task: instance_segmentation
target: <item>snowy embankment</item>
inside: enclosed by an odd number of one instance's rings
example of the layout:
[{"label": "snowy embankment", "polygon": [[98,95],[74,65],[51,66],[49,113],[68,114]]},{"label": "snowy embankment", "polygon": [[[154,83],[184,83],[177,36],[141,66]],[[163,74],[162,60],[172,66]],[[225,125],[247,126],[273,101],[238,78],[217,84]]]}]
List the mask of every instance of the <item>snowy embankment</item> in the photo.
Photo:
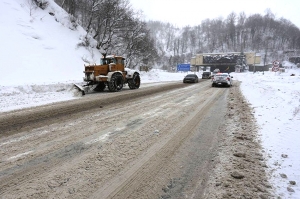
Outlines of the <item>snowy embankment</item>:
[{"label": "snowy embankment", "polygon": [[300,144],[299,146],[300,133],[300,69],[286,69],[286,72],[282,73],[276,72],[239,73],[232,74],[236,80],[242,81],[241,85],[241,89],[244,95],[253,108],[255,117],[260,130],[259,131],[259,135],[262,143],[268,163],[271,180],[276,191],[276,195],[279,195],[283,198],[300,198],[300,158]]},{"label": "snowy embankment", "polygon": [[0,88],[0,112],[10,111],[13,110],[42,105],[47,104],[54,102],[63,101],[72,99],[76,98],[76,92],[73,92],[73,84],[69,83],[56,83],[58,84],[38,85],[2,86]]},{"label": "snowy embankment", "polygon": [[[0,86],[0,112],[4,112],[19,109],[36,106],[47,104],[55,102],[64,101],[70,100],[82,97],[80,92],[74,88],[73,83],[79,83],[80,81],[68,81],[64,82],[48,84],[28,84],[12,86]],[[173,81],[182,81],[184,76],[188,73],[171,73],[165,72],[161,70],[153,70],[150,72],[141,72],[141,79],[142,83],[141,86],[142,88],[144,83],[151,83]]]},{"label": "snowy embankment", "polygon": [[0,12],[4,17],[0,18],[1,32],[0,30],[1,50],[0,56],[1,64],[1,73],[0,86],[36,84],[51,84],[57,82],[63,82],[71,80],[81,80],[84,62],[88,60],[93,63],[101,56],[100,52],[92,48],[86,48],[80,47],[80,43],[82,43],[82,39],[86,34],[83,28],[77,25],[76,22],[71,22],[69,15],[52,0],[48,0],[49,4],[45,10],[35,7],[31,1],[23,0],[14,1],[6,0],[0,1]]}]

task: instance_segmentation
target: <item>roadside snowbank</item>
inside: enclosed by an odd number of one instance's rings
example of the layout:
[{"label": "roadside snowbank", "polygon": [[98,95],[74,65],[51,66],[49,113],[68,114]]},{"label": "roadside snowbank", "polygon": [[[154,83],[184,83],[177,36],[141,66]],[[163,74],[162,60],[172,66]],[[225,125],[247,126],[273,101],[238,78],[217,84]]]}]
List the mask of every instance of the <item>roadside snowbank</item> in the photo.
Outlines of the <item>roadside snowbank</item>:
[{"label": "roadside snowbank", "polygon": [[[55,102],[64,101],[70,100],[82,97],[80,92],[74,89],[73,83],[79,83],[74,81],[68,81],[64,82],[48,84],[28,84],[13,86],[0,86],[0,112],[4,112],[19,109],[36,106],[47,104]],[[182,81],[184,76],[188,73],[171,73],[165,72],[161,70],[153,70],[150,72],[141,72],[141,79],[142,83],[141,86],[142,88],[144,83],[152,83],[172,81]]]},{"label": "roadside snowbank", "polygon": [[[279,195],[283,198],[300,198],[300,158],[300,144],[299,146],[300,135],[300,69],[287,69],[284,73],[275,72],[237,73],[233,73],[234,79],[241,81],[241,89],[244,95],[253,108],[255,117],[260,128],[260,132],[259,133],[268,163],[271,180],[276,190],[276,195]],[[297,183],[293,186],[293,181]]]}]

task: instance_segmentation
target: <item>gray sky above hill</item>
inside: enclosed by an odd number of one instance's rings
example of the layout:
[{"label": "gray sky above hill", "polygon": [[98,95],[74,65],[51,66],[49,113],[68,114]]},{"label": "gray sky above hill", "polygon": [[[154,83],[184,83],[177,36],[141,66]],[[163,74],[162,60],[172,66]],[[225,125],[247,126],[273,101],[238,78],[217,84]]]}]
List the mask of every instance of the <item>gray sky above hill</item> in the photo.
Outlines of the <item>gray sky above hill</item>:
[{"label": "gray sky above hill", "polygon": [[300,28],[300,0],[129,0],[135,10],[142,10],[146,20],[156,20],[164,22],[169,22],[180,27],[189,25],[192,26],[200,24],[202,20],[209,18],[214,19],[221,17],[225,18],[232,12],[238,14],[243,11],[244,11],[247,16],[258,13],[264,15],[267,9],[270,9],[277,19],[282,17],[289,20],[299,28]]}]

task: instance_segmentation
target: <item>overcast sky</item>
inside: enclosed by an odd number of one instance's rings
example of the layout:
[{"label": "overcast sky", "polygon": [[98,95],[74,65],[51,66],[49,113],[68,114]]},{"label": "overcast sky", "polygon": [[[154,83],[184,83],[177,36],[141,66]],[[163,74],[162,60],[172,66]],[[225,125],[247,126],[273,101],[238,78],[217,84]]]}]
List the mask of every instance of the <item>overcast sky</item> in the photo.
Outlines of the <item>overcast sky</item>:
[{"label": "overcast sky", "polygon": [[233,10],[237,14],[244,11],[248,17],[251,14],[259,13],[263,15],[268,8],[274,13],[277,19],[282,17],[289,20],[299,28],[300,28],[300,0],[129,0],[135,10],[142,10],[146,20],[156,20],[164,22],[169,22],[180,27],[188,25],[192,26],[200,24],[202,20],[204,20],[208,18],[213,19],[220,17],[226,18]]}]

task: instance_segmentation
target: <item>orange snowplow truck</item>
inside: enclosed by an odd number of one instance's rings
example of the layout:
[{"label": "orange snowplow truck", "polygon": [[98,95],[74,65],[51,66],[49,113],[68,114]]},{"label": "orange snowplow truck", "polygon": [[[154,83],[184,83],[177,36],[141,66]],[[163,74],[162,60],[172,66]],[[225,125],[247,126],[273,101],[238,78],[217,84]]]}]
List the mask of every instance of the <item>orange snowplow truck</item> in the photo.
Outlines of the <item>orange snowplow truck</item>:
[{"label": "orange snowplow truck", "polygon": [[139,72],[125,67],[125,60],[122,56],[108,55],[103,54],[103,56],[100,60],[100,65],[84,65],[85,70],[83,71],[85,75],[83,78],[83,80],[88,83],[82,86],[75,84],[76,87],[81,91],[83,95],[90,90],[99,91],[103,91],[107,87],[109,91],[114,92],[120,91],[123,87],[124,84],[128,84],[130,89],[139,89],[141,81]]}]

